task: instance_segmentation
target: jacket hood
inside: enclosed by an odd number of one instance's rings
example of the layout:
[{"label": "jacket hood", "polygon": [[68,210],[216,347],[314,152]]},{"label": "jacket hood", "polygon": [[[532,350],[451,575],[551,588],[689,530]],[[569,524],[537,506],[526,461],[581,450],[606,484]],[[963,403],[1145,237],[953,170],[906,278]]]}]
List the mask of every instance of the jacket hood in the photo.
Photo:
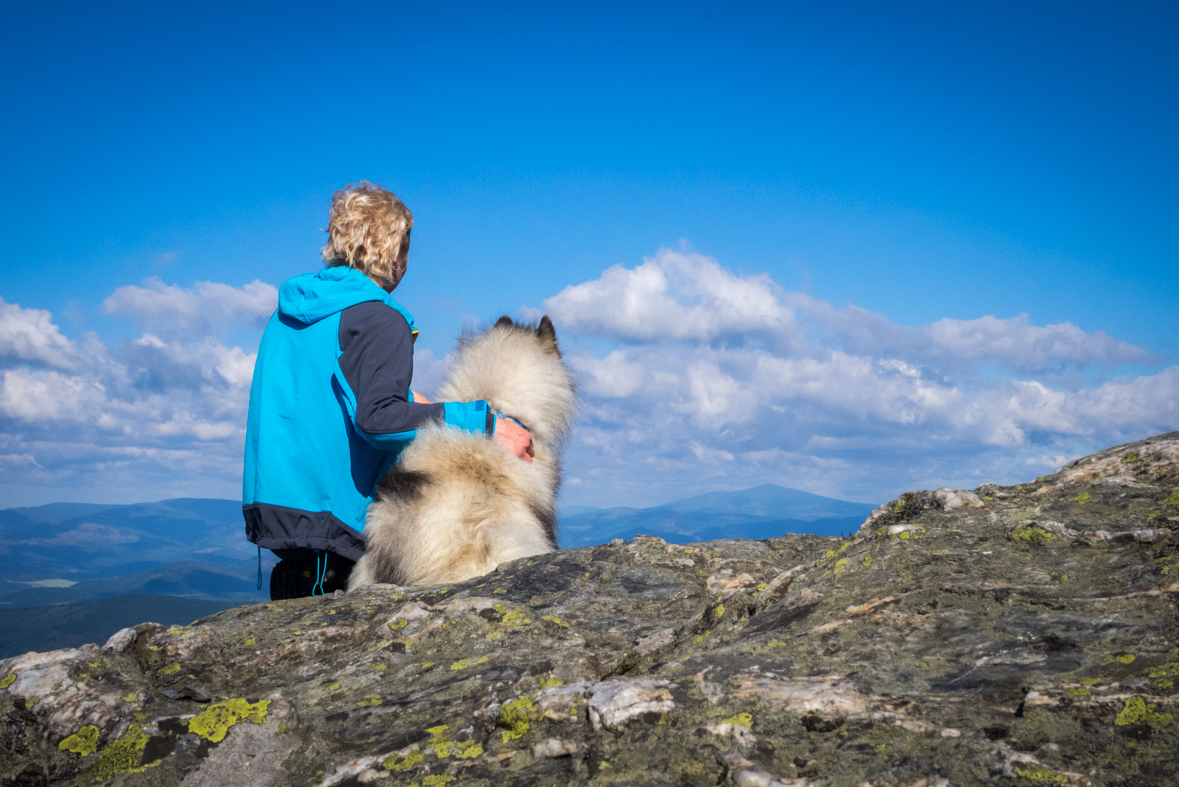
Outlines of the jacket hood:
[{"label": "jacket hood", "polygon": [[404,310],[395,304],[390,295],[358,270],[343,266],[335,266],[312,273],[304,274],[285,281],[279,288],[278,310],[280,314],[307,324],[313,324],[356,304],[372,301],[385,302],[405,314]]}]

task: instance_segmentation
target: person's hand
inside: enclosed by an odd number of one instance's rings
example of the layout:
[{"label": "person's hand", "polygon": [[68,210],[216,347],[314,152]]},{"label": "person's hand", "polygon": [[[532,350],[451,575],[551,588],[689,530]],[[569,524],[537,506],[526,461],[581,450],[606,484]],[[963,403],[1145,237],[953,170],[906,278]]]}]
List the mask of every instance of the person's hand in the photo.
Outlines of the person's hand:
[{"label": "person's hand", "polygon": [[427,404],[431,403],[430,400],[423,395],[416,391],[412,391],[413,402],[416,403]]},{"label": "person's hand", "polygon": [[531,433],[513,421],[497,417],[495,421],[494,434],[491,441],[500,445],[511,454],[527,462],[531,463],[535,454]]}]

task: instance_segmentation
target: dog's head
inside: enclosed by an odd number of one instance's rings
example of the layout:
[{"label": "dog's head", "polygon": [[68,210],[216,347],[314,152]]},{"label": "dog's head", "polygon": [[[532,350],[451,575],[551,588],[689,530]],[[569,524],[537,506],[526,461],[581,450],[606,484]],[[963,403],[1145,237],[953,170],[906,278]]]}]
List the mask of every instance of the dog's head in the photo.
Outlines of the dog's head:
[{"label": "dog's head", "polygon": [[518,419],[530,429],[538,448],[554,448],[568,436],[572,424],[576,402],[576,387],[571,373],[562,360],[555,329],[547,315],[536,324],[518,323],[504,315],[492,326],[481,333],[465,335],[460,340],[447,383],[437,392],[443,401],[460,401],[487,400],[493,408]]}]

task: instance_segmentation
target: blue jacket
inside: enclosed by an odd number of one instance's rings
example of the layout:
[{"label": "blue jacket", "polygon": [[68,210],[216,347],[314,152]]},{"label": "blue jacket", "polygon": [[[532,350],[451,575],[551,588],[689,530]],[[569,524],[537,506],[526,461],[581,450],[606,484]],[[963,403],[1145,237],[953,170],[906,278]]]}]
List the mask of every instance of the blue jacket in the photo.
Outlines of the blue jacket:
[{"label": "blue jacket", "polygon": [[486,402],[414,404],[409,388],[412,372],[414,329],[412,316],[359,270],[338,266],[289,279],[279,289],[279,305],[261,339],[252,382],[247,425],[243,482],[243,510],[248,540],[271,550],[302,548],[330,551],[356,561],[364,552],[364,514],[380,478],[422,426],[440,422],[477,433],[488,433],[493,421]]}]

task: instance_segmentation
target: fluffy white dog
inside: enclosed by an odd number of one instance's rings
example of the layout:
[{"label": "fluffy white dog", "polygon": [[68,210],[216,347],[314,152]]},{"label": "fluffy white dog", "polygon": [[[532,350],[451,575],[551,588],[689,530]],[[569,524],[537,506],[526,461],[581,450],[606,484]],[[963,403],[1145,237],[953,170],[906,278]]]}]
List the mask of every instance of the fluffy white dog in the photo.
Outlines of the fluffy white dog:
[{"label": "fluffy white dog", "polygon": [[378,583],[425,585],[457,582],[488,573],[500,563],[556,550],[556,499],[561,476],[560,450],[571,429],[577,396],[572,375],[561,359],[553,324],[546,315],[537,326],[517,324],[506,315],[483,334],[461,338],[447,383],[437,392],[441,401],[487,400],[491,408],[522,422],[532,432],[535,455],[532,463],[519,459],[484,437],[449,428],[425,429],[401,455],[397,464],[381,481],[365,522],[366,552],[351,574],[349,588]]}]

